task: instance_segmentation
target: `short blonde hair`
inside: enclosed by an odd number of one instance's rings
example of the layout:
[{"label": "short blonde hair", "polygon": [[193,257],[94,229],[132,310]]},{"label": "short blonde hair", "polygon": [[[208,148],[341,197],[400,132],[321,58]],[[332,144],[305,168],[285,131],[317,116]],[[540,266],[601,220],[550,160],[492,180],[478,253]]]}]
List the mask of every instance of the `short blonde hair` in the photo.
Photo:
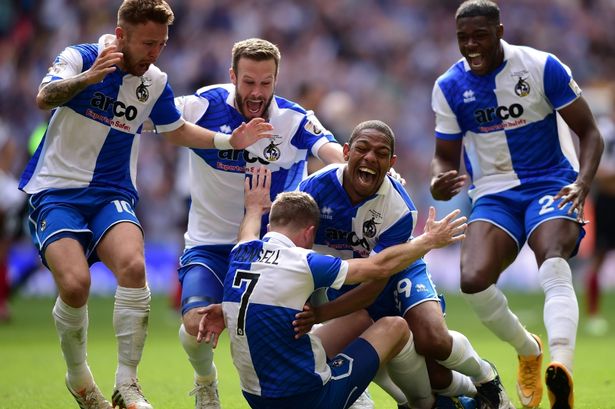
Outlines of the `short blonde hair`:
[{"label": "short blonde hair", "polygon": [[320,213],[318,205],[312,196],[305,192],[293,191],[291,192],[283,192],[278,194],[272,205],[269,218],[269,222],[272,228],[289,226],[297,228],[302,228],[310,226],[318,226],[320,219]]}]

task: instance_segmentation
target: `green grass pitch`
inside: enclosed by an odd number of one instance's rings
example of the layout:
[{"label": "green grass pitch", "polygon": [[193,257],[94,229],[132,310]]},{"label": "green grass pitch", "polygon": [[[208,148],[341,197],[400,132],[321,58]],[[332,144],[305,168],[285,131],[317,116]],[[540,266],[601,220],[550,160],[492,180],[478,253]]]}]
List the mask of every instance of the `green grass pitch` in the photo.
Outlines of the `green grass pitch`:
[{"label": "green grass pitch", "polygon": [[[0,325],[0,409],[60,409],[77,407],[63,385],[65,369],[51,316],[54,300],[49,298],[15,298],[12,303],[13,319],[8,324]],[[169,308],[165,297],[155,297],[152,302],[149,334],[139,372],[140,382],[148,398],[157,409],[186,409],[195,407],[192,398],[186,395],[192,386],[192,371],[178,340],[179,315]],[[583,332],[584,316],[582,312],[578,335],[575,363],[575,385],[576,409],[598,409],[615,408],[615,316],[615,293],[604,296],[603,309],[608,315],[610,330],[606,336],[592,338]],[[461,298],[453,294],[447,294],[447,322],[450,328],[465,333],[481,356],[496,363],[506,388],[514,403],[518,405],[515,390],[516,357],[512,348],[504,344],[483,328]],[[103,392],[110,397],[116,362],[116,350],[111,318],[113,300],[109,298],[92,298],[90,302],[89,363]],[[248,408],[241,395],[237,375],[230,359],[228,339],[225,335],[217,349],[215,360],[219,373],[221,401],[224,409],[243,409]],[[510,305],[530,331],[540,334],[546,343],[546,336],[542,321],[542,294],[509,294]],[[375,385],[369,387],[378,409],[395,408],[394,402]],[[545,393],[541,408],[548,408],[548,400]]]}]

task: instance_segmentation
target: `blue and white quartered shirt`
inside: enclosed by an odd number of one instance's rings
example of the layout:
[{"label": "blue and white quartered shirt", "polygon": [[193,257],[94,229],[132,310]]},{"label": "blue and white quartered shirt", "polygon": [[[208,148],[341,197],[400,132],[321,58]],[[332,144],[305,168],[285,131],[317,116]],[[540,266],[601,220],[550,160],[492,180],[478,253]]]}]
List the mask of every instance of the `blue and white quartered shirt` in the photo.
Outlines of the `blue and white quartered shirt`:
[{"label": "blue and white quartered shirt", "polygon": [[296,247],[289,238],[279,233],[272,232],[266,234],[263,239],[237,244],[231,253],[229,270],[224,283],[223,311],[225,322],[229,332],[233,362],[238,371],[242,390],[251,394],[268,398],[288,397],[320,389],[331,377],[331,372],[323,346],[319,338],[311,333],[296,340],[292,323],[296,313],[300,312],[311,293],[318,288],[340,288],[347,277],[348,263],[338,258],[322,255],[306,249]]},{"label": "blue and white quartered shirt", "polygon": [[550,180],[571,182],[576,178],[579,166],[568,127],[556,111],[569,105],[581,95],[581,91],[573,79],[569,68],[551,54],[527,47],[511,45],[502,40],[505,62],[493,72],[482,76],[474,75],[464,57],[437,79],[433,90],[432,107],[436,116],[435,137],[446,140],[463,140],[465,165],[472,179],[469,195],[475,201],[483,195],[500,192],[527,183]]},{"label": "blue and white quartered shirt", "polygon": [[388,247],[411,240],[413,230],[416,224],[417,212],[416,207],[401,184],[387,175],[376,193],[356,205],[352,204],[343,186],[343,174],[346,164],[332,164],[311,175],[299,185],[299,190],[312,194],[320,209],[320,223],[313,248],[322,253],[338,256],[344,259],[367,257],[373,253],[377,253]]},{"label": "blue and white quartered shirt", "polygon": [[[154,65],[150,65],[148,71],[141,77],[134,76],[119,69],[107,75],[102,82],[88,86],[67,102],[53,110],[47,130],[40,144],[21,177],[20,188],[31,195],[49,189],[83,188],[88,187],[105,187],[123,190],[136,197],[136,175],[139,140],[142,124],[150,117],[158,132],[172,131],[180,127],[184,122],[174,104],[174,96],[167,79],[167,75]],[[102,49],[103,36],[99,44],[84,44],[67,47],[55,60],[41,84],[73,77],[89,69]]]},{"label": "blue and white quartered shirt", "polygon": [[[243,150],[190,149],[190,191],[192,199],[185,241],[186,248],[207,245],[234,244],[244,212],[244,181],[246,168],[265,165],[272,172],[271,195],[272,201],[279,192],[294,190],[307,174],[307,159],[310,152],[317,157],[318,151],[324,144],[335,141],[333,135],[323,127],[313,113],[286,99],[274,95],[269,108],[267,121],[274,126],[274,138],[261,140]],[[211,130],[230,133],[246,120],[235,107],[235,86],[231,84],[220,84],[201,88],[194,95],[175,98],[184,119]],[[266,231],[267,217],[263,223],[263,235]]]}]

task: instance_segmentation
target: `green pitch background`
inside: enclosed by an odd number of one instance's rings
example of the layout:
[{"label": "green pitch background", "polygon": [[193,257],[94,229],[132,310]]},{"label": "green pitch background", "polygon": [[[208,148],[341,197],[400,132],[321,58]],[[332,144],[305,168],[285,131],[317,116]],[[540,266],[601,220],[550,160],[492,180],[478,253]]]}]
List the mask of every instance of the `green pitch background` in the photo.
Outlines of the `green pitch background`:
[{"label": "green pitch background", "polygon": [[[63,385],[65,369],[51,316],[54,300],[49,298],[16,298],[12,303],[13,319],[7,324],[0,325],[0,409],[58,409],[77,407]],[[146,395],[156,409],[187,409],[195,407],[193,401],[187,394],[192,387],[192,371],[178,340],[179,315],[168,307],[168,299],[156,296],[152,302],[149,335],[139,371],[140,381]],[[598,409],[615,408],[615,294],[611,293],[604,296],[603,307],[610,325],[609,334],[599,337],[588,336],[583,330],[584,316],[581,312],[575,364],[575,385],[576,409]],[[463,300],[457,295],[447,294],[447,320],[449,327],[466,334],[480,355],[496,364],[506,388],[514,403],[518,405],[515,390],[516,357],[512,348],[501,343],[497,338],[482,327]],[[89,362],[98,384],[104,393],[110,397],[115,373],[116,353],[111,317],[113,300],[109,298],[94,298],[90,300]],[[228,339],[225,335],[217,349],[215,360],[219,373],[221,401],[224,409],[243,409],[248,408],[241,395],[237,375],[230,359]],[[546,336],[542,321],[542,294],[509,294],[510,305],[530,331],[541,335],[546,345]],[[396,404],[381,390],[373,384],[370,388],[377,409],[394,408]],[[541,408],[548,408],[548,400],[545,393]],[[584,302],[580,299],[582,312]]]}]

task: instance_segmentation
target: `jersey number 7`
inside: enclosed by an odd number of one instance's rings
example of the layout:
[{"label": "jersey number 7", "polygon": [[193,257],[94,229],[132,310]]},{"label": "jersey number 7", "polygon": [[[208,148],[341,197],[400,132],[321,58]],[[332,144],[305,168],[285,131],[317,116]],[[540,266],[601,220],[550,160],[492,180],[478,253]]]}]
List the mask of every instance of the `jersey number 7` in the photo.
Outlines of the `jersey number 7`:
[{"label": "jersey number 7", "polygon": [[233,284],[233,288],[240,288],[243,282],[247,282],[246,291],[242,294],[237,322],[237,327],[236,332],[238,336],[243,336],[245,333],[245,317],[250,297],[258,281],[260,274],[245,270],[238,269],[235,273]]}]

